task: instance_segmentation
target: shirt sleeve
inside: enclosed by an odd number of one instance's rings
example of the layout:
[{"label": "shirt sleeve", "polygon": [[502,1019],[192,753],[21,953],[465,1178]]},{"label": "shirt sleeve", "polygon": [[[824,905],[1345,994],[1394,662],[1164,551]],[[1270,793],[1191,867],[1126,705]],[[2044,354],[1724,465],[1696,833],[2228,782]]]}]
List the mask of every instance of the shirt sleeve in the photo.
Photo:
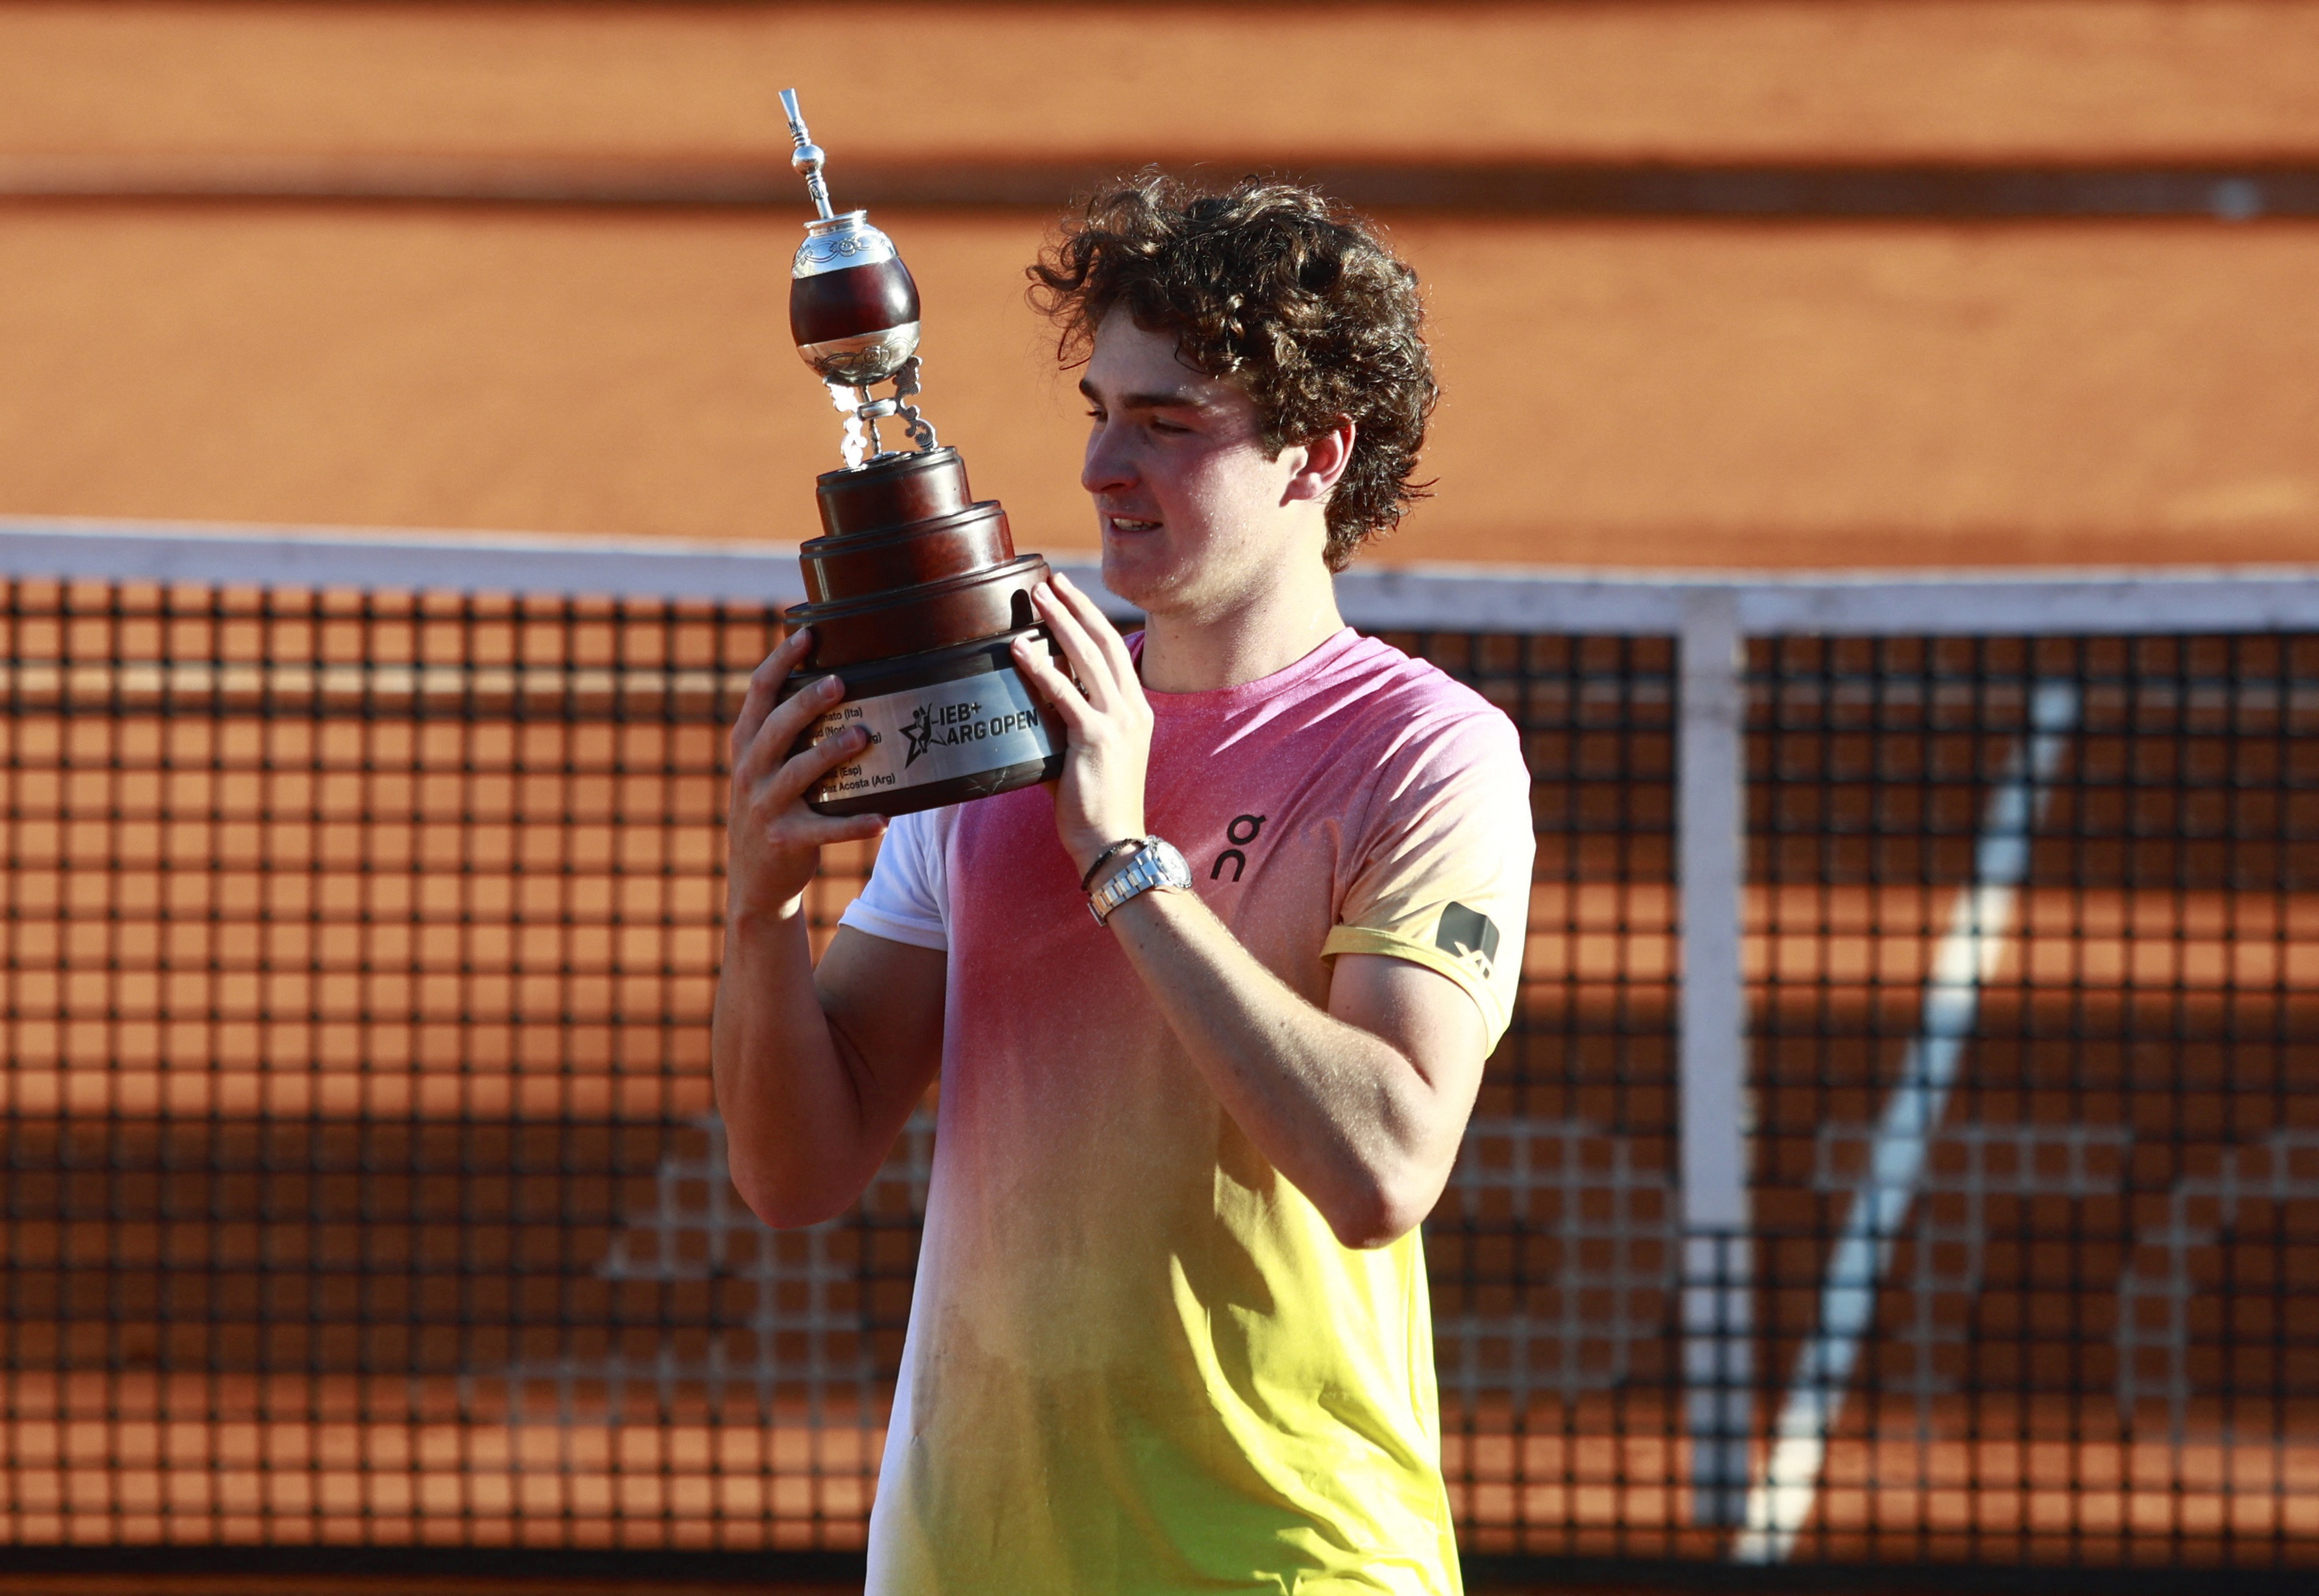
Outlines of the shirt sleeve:
[{"label": "shirt sleeve", "polygon": [[840,915],[839,924],[891,942],[947,951],[946,827],[941,818],[952,811],[943,809],[897,816],[889,821],[864,889]]},{"label": "shirt sleeve", "polygon": [[1501,716],[1465,718],[1415,753],[1389,763],[1371,813],[1338,921],[1323,945],[1324,958],[1348,953],[1382,954],[1422,965],[1455,981],[1482,1010],[1493,1049],[1510,1025],[1519,992],[1535,845],[1528,777],[1515,728]]}]

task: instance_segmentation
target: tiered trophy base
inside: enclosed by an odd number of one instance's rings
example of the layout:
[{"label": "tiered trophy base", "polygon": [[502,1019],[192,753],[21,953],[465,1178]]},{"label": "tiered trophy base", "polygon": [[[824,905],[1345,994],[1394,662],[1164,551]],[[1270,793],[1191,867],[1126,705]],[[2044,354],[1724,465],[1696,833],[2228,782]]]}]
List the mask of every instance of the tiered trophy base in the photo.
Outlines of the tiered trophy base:
[{"label": "tiered trophy base", "polygon": [[811,807],[828,815],[904,814],[1002,792],[1059,774],[1064,738],[1012,663],[1009,647],[1019,636],[1038,636],[1032,591],[1050,575],[1043,558],[1015,552],[1005,513],[996,501],[974,501],[957,451],[939,447],[887,456],[819,478],[817,494],[825,534],[799,549],[808,602],[786,612],[789,623],[813,630],[809,660],[785,685],[784,699],[833,672],[844,681],[847,698],[810,728],[800,748],[853,726],[864,726],[871,739],[860,758],[833,771],[806,796]]},{"label": "tiered trophy base", "polygon": [[[827,816],[901,815],[993,795],[1060,776],[1065,736],[1012,663],[1011,646],[1016,636],[1045,637],[1039,628],[1025,628],[975,642],[843,669],[847,698],[811,726],[799,748],[853,726],[864,726],[871,741],[859,758],[835,768],[807,795],[809,807]],[[783,689],[784,699],[833,672],[814,670],[793,674]]]}]

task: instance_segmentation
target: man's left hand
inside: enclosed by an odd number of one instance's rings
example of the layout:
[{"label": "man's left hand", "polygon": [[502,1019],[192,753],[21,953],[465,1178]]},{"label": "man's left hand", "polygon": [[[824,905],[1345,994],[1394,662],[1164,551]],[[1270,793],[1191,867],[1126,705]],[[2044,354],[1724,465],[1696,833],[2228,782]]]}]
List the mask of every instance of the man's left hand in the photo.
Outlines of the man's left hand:
[{"label": "man's left hand", "polygon": [[1060,574],[1033,591],[1042,618],[1070,669],[1068,676],[1033,637],[1019,638],[1013,646],[1014,662],[1036,691],[1052,704],[1066,726],[1068,736],[1061,777],[1053,788],[1059,835],[1076,869],[1084,873],[1110,843],[1143,834],[1145,783],[1153,717],[1127,644],[1085,594]]}]

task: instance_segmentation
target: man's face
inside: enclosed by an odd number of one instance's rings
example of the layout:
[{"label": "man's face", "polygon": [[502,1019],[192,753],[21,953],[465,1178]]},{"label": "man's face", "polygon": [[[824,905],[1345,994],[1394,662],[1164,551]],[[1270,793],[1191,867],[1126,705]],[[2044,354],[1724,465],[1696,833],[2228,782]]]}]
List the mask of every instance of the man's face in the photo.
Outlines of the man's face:
[{"label": "man's face", "polygon": [[1111,591],[1150,613],[1199,613],[1232,606],[1287,561],[1319,558],[1326,530],[1319,505],[1291,495],[1290,483],[1305,464],[1306,450],[1293,446],[1267,458],[1255,402],[1236,385],[1194,370],[1178,358],[1175,337],[1141,329],[1123,310],[1114,309],[1100,324],[1080,387],[1092,417],[1081,481],[1093,498],[1104,551],[1104,580]]}]

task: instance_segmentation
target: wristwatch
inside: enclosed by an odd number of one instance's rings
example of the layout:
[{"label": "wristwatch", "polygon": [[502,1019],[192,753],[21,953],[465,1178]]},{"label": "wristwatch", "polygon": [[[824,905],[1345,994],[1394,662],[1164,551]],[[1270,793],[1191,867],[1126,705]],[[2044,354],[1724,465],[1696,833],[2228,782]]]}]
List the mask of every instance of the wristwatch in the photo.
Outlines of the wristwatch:
[{"label": "wristwatch", "polygon": [[1191,888],[1193,880],[1189,866],[1178,850],[1157,835],[1142,839],[1141,846],[1119,870],[1089,896],[1089,910],[1098,926],[1106,924],[1109,915],[1128,901],[1149,890],[1186,890]]}]

